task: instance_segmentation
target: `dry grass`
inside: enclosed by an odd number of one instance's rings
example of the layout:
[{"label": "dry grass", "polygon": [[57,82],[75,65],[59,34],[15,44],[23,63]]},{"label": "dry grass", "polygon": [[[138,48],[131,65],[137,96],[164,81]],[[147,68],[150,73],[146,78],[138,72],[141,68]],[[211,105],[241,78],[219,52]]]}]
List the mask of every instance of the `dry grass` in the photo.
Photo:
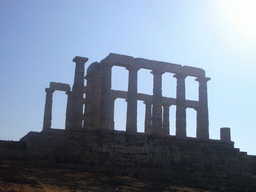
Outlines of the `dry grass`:
[{"label": "dry grass", "polygon": [[104,173],[93,173],[80,171],[72,169],[59,169],[46,167],[42,168],[30,166],[17,166],[5,165],[1,164],[0,167],[0,192],[4,191],[15,192],[45,192],[52,191],[56,192],[63,191],[61,192],[96,191],[104,191],[108,192],[115,191],[121,191],[125,192],[132,191],[139,191],[144,192],[153,191],[176,192],[198,192],[204,190],[175,186],[169,186],[169,184],[164,182],[155,182],[144,180],[140,180],[133,177],[125,176],[122,177],[118,176],[111,176]]}]

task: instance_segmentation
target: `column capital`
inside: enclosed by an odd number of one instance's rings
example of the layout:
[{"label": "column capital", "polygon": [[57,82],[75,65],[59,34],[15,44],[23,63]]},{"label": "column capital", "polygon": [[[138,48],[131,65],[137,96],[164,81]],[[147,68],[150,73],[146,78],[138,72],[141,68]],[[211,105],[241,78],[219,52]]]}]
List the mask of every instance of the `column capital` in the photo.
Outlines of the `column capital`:
[{"label": "column capital", "polygon": [[208,77],[198,77],[194,80],[197,81],[200,83],[206,82],[212,79]]},{"label": "column capital", "polygon": [[162,75],[164,72],[160,70],[153,70],[152,69],[151,74],[156,75]]},{"label": "column capital", "polygon": [[88,60],[88,58],[84,57],[76,56],[73,60],[73,62],[78,63],[83,63],[83,64],[87,62]]},{"label": "column capital", "polygon": [[125,68],[129,71],[137,71],[141,68],[140,67],[134,66],[130,66],[130,65]]},{"label": "column capital", "polygon": [[172,76],[175,77],[177,79],[184,79],[188,76],[185,74],[177,73],[174,75]]},{"label": "column capital", "polygon": [[45,89],[46,93],[52,93],[56,90],[49,88],[47,88]]},{"label": "column capital", "polygon": [[68,96],[72,95],[72,91],[66,91],[66,93]]},{"label": "column capital", "polygon": [[148,104],[152,105],[152,101],[145,101],[143,102],[146,106]]},{"label": "column capital", "polygon": [[166,103],[161,104],[165,107],[169,107],[173,104]]},{"label": "column capital", "polygon": [[117,96],[113,95],[111,95],[111,100],[114,101],[118,98]]}]

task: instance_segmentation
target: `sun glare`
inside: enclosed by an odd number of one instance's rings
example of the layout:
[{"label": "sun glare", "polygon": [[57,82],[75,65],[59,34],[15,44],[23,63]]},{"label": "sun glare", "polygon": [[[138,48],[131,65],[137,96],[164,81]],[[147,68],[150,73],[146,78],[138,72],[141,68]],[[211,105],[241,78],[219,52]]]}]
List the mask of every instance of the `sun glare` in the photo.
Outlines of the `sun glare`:
[{"label": "sun glare", "polygon": [[238,33],[248,38],[250,38],[256,41],[256,27],[255,23],[256,13],[256,1],[254,0],[225,0],[223,2],[225,13],[228,18],[232,23],[233,26]]}]

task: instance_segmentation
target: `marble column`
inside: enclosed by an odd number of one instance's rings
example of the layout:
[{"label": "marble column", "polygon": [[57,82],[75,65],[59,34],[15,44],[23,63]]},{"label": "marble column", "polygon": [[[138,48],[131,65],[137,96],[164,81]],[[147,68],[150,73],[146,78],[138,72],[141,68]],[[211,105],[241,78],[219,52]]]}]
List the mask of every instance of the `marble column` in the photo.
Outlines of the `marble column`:
[{"label": "marble column", "polygon": [[203,77],[199,77],[195,80],[199,82],[199,106],[197,110],[197,138],[204,139],[209,139],[209,127],[208,112],[208,108],[207,89],[207,81],[211,80],[209,79],[211,78]]},{"label": "marble column", "polygon": [[129,73],[128,91],[127,98],[127,110],[126,129],[126,133],[129,134],[133,134],[137,133],[137,74],[138,68],[128,67]]},{"label": "marble column", "polygon": [[165,135],[169,135],[169,123],[170,125],[169,120],[169,112],[170,104],[163,104],[163,110],[164,108],[163,113],[163,134]]},{"label": "marble column", "polygon": [[151,114],[151,109],[152,103],[150,102],[145,101],[144,103],[145,105],[145,133],[149,134],[153,133],[152,132],[151,128],[152,130]]},{"label": "marble column", "polygon": [[185,81],[186,75],[181,74],[177,74],[173,76],[177,79],[176,99],[176,136],[181,138],[185,138],[186,136],[186,109],[185,90]]},{"label": "marble column", "polygon": [[162,120],[162,75],[163,73],[159,71],[155,71],[155,70],[151,72],[154,76],[153,81],[154,79],[153,92],[153,109],[152,126],[152,133],[155,134],[161,134],[163,133]]},{"label": "marble column", "polygon": [[93,78],[91,74],[90,74],[85,77],[86,81],[87,79],[86,92],[85,104],[84,113],[84,126],[85,128],[88,127],[92,128],[93,127],[92,122],[93,115],[92,112],[93,96],[92,93],[92,78]]},{"label": "marble column", "polygon": [[43,131],[49,131],[51,129],[52,115],[52,109],[53,93],[55,91],[49,88],[47,88],[45,89],[46,93],[46,98],[45,105],[44,118],[43,127]]},{"label": "marble column", "polygon": [[111,72],[112,64],[105,62],[102,64],[103,70],[102,89],[101,101],[100,120],[100,129],[104,129],[108,130],[111,129],[111,121],[112,123],[111,116]]},{"label": "marble column", "polygon": [[66,116],[65,130],[69,130],[72,129],[72,124],[73,126],[74,122],[71,122],[74,120],[72,116],[73,114],[74,109],[72,108],[74,108],[72,96],[72,91],[67,91],[66,93],[68,97],[67,100],[66,115]]},{"label": "marble column", "polygon": [[74,107],[73,116],[74,120],[73,122],[72,129],[82,128],[82,124],[84,117],[83,113],[84,93],[84,68],[85,64],[88,60],[88,58],[76,56],[73,60],[76,64],[75,73],[74,84],[72,90],[72,96]]},{"label": "marble column", "polygon": [[100,116],[100,112],[101,98],[102,82],[103,70],[100,68],[98,68],[94,70],[92,76],[93,74],[92,92],[93,99],[92,108],[92,117],[93,125],[92,127],[96,129],[100,129],[100,120],[99,122]]}]

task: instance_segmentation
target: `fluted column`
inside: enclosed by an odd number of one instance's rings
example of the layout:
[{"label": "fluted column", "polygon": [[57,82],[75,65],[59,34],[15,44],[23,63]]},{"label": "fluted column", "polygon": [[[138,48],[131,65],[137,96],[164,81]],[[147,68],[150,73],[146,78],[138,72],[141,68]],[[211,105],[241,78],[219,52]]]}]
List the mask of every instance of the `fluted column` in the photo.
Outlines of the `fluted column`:
[{"label": "fluted column", "polygon": [[88,60],[88,58],[76,56],[73,60],[76,64],[75,74],[74,83],[72,90],[73,94],[72,98],[73,98],[74,109],[72,117],[74,119],[72,127],[72,129],[81,128],[82,128],[82,122],[84,118],[83,113],[83,107],[84,83],[84,68],[85,64]]},{"label": "fluted column", "polygon": [[51,129],[52,115],[52,108],[53,92],[55,91],[49,88],[47,88],[45,89],[46,93],[46,98],[45,105],[44,118],[43,127],[43,131],[47,131]]},{"label": "fluted column", "polygon": [[128,67],[129,73],[128,91],[127,100],[127,115],[126,126],[126,130],[127,134],[133,134],[137,133],[137,74],[138,68]]},{"label": "fluted column", "polygon": [[176,99],[176,136],[182,138],[186,137],[186,109],[185,90],[185,81],[186,75],[181,74],[177,74],[173,76],[177,79]]},{"label": "fluted column", "polygon": [[163,133],[162,122],[162,74],[164,73],[157,71],[153,71],[151,72],[154,76],[153,81],[154,79],[153,92],[153,110],[152,127],[152,133],[155,134],[161,134]]},{"label": "fluted column", "polygon": [[103,69],[103,73],[102,88],[101,102],[100,119],[100,129],[107,129],[107,130],[111,129],[111,90],[111,70],[112,66],[110,63],[104,62],[102,65]]},{"label": "fluted column", "polygon": [[204,139],[209,139],[209,128],[208,111],[208,107],[207,88],[207,81],[211,80],[209,79],[211,78],[203,77],[199,77],[195,80],[199,82],[199,106],[197,110],[197,138]]},{"label": "fluted column", "polygon": [[100,120],[99,122],[100,116],[100,109],[101,99],[102,81],[103,71],[101,68],[97,67],[93,72],[92,74],[93,78],[92,87],[92,93],[93,103],[91,104],[92,106],[92,117],[91,117],[93,122],[92,125],[93,123],[92,127],[96,129],[100,129]]},{"label": "fluted column", "polygon": [[152,133],[152,129],[151,114],[151,109],[152,103],[150,102],[145,101],[144,103],[145,105],[145,133],[149,134]]},{"label": "fluted column", "polygon": [[169,110],[170,104],[163,104],[163,110],[164,108],[163,112],[164,110],[163,115],[163,134],[165,135],[169,135],[169,123],[170,125],[169,120]]}]

